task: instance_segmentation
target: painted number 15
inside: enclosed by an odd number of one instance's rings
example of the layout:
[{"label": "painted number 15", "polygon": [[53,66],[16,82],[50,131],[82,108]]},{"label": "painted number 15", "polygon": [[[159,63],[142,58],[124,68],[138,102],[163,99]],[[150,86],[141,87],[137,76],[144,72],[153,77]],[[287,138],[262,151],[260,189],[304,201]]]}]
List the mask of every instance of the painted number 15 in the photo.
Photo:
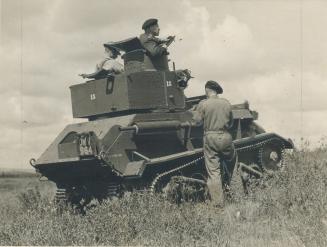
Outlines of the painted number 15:
[{"label": "painted number 15", "polygon": [[90,98],[91,100],[95,100],[96,98],[95,94],[90,94]]}]

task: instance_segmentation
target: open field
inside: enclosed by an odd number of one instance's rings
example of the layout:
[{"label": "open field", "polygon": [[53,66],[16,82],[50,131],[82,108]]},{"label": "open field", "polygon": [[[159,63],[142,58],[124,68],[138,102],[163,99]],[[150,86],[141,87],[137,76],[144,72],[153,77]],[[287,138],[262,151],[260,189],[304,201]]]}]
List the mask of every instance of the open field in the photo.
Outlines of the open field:
[{"label": "open field", "polygon": [[91,210],[84,216],[76,215],[69,208],[60,213],[52,202],[52,198],[55,190],[54,185],[49,182],[41,182],[32,177],[20,178],[0,177],[0,217],[1,221],[0,230],[0,245],[108,245],[191,246],[197,245],[224,246],[327,246],[327,150],[324,146],[313,151],[302,151],[287,155],[285,168],[275,174],[273,178],[266,182],[266,186],[256,189],[256,193],[245,198],[242,192],[237,172],[235,173],[233,186],[234,196],[234,202],[226,206],[224,210],[212,208],[204,203],[185,203],[180,205],[172,204],[159,196],[141,195],[130,195],[118,200],[108,201]]},{"label": "open field", "polygon": [[13,178],[24,177],[22,178],[31,177],[35,177],[37,176],[36,172],[33,171],[35,170],[24,170],[6,169],[0,169],[0,178]]}]

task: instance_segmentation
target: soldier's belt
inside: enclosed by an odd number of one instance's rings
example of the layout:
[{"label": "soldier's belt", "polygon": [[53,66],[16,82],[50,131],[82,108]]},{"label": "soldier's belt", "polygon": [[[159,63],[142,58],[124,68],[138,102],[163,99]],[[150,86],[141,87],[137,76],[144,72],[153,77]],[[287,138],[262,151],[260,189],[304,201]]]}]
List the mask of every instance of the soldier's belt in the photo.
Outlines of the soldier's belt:
[{"label": "soldier's belt", "polygon": [[204,135],[211,134],[220,134],[229,133],[224,129],[219,129],[221,130],[210,131],[206,131],[205,130]]}]

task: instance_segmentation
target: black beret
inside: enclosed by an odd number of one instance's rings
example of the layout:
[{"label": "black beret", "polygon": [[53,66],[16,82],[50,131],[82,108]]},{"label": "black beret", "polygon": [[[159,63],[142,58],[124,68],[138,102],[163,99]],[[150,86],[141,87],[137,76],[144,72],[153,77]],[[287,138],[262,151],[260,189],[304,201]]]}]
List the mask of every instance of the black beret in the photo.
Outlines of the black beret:
[{"label": "black beret", "polygon": [[213,90],[217,92],[217,94],[221,94],[223,93],[223,89],[222,88],[216,81],[210,81],[212,80],[206,82],[208,83],[205,84],[205,88],[208,88]]},{"label": "black beret", "polygon": [[158,19],[157,19],[152,18],[147,20],[143,23],[142,28],[143,30],[147,29],[149,27],[158,23]]}]

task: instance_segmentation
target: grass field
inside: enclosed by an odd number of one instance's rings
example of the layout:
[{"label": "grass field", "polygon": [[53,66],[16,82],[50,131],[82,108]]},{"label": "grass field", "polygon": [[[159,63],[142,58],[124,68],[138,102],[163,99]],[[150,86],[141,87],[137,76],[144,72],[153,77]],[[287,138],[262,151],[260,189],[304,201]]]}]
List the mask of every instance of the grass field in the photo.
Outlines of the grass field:
[{"label": "grass field", "polygon": [[186,203],[179,205],[169,203],[160,196],[142,195],[130,195],[118,200],[108,201],[87,212],[86,216],[76,215],[69,208],[60,213],[51,201],[55,191],[54,185],[49,182],[40,182],[34,177],[0,177],[0,217],[1,221],[0,230],[0,245],[136,245],[159,246],[309,246],[327,246],[327,150],[324,146],[313,151],[307,151],[295,152],[287,156],[285,168],[277,173],[254,193],[246,197],[243,195],[237,171],[234,175],[233,189],[234,193],[234,202],[226,206],[224,210],[219,210],[211,207],[204,203]]}]

